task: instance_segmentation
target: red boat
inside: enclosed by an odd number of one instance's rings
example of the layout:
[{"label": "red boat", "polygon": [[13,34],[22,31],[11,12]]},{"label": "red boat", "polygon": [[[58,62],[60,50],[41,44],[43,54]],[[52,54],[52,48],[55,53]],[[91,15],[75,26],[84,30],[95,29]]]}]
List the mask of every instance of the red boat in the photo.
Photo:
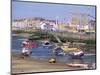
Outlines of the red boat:
[{"label": "red boat", "polygon": [[25,47],[30,48],[34,48],[38,47],[38,44],[25,44]]},{"label": "red boat", "polygon": [[39,46],[37,45],[39,44],[31,43],[29,41],[26,41],[22,42],[22,47],[31,48],[35,48]]}]

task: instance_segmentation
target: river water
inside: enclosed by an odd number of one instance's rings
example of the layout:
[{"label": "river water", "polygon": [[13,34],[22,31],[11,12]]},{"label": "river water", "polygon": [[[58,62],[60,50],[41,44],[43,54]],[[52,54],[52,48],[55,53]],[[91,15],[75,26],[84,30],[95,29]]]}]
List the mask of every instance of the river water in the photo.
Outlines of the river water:
[{"label": "river water", "polygon": [[[52,48],[45,48],[41,46],[37,47],[39,48],[34,48],[32,49],[32,53],[31,57],[35,59],[41,60],[48,61],[48,59],[52,57],[55,58],[56,58],[57,62],[66,63],[75,63],[73,62],[78,63],[84,63],[88,64],[92,63],[96,63],[96,58],[95,54],[86,54],[80,59],[73,59],[69,56],[55,56],[53,52],[52,53]],[[12,52],[16,53],[20,53],[21,51],[21,44],[24,38],[19,36],[12,36],[12,47],[11,52],[14,53]],[[41,42],[38,42],[38,44],[41,44]]]}]

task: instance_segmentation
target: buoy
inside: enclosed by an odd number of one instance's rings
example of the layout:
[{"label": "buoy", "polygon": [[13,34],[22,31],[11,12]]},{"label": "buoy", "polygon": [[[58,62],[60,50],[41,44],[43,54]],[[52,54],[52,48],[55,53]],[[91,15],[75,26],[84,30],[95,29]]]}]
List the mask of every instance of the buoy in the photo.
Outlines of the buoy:
[{"label": "buoy", "polygon": [[56,63],[56,59],[54,58],[50,58],[49,61],[49,63]]}]

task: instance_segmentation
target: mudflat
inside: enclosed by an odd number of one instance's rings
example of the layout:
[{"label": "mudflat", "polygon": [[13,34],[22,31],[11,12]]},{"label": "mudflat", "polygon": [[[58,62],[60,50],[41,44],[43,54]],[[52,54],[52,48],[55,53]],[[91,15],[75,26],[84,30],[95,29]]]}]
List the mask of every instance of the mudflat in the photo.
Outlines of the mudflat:
[{"label": "mudflat", "polygon": [[13,54],[12,57],[12,63],[11,61],[12,65],[11,67],[12,71],[12,74],[17,74],[26,73],[30,73],[45,72],[51,72],[55,71],[53,72],[58,71],[63,71],[74,70],[78,70],[83,69],[85,68],[76,67],[78,68],[74,67],[71,67],[67,66],[67,63],[57,63],[59,62],[54,63],[50,63],[47,61],[43,61],[34,59],[30,57],[26,57],[24,58],[19,54]]}]

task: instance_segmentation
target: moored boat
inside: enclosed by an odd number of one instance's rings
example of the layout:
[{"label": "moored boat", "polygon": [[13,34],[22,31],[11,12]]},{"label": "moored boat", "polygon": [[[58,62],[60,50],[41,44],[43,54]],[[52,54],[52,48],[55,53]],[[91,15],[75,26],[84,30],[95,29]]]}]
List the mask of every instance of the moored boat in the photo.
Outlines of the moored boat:
[{"label": "moored boat", "polygon": [[73,58],[79,58],[83,56],[84,56],[84,52],[81,50],[77,51],[72,51],[67,54]]},{"label": "moored boat", "polygon": [[88,64],[82,64],[74,63],[70,63],[68,64],[67,65],[67,66],[72,67],[78,67],[88,69]]},{"label": "moored boat", "polygon": [[73,58],[79,57],[78,58],[83,56],[84,54],[84,53],[81,49],[73,47],[71,47],[69,48],[66,44],[65,46],[61,46],[61,49],[66,52],[68,53],[68,55],[72,57]]},{"label": "moored boat", "polygon": [[48,41],[43,41],[42,44],[43,47],[49,47],[54,46]]}]

